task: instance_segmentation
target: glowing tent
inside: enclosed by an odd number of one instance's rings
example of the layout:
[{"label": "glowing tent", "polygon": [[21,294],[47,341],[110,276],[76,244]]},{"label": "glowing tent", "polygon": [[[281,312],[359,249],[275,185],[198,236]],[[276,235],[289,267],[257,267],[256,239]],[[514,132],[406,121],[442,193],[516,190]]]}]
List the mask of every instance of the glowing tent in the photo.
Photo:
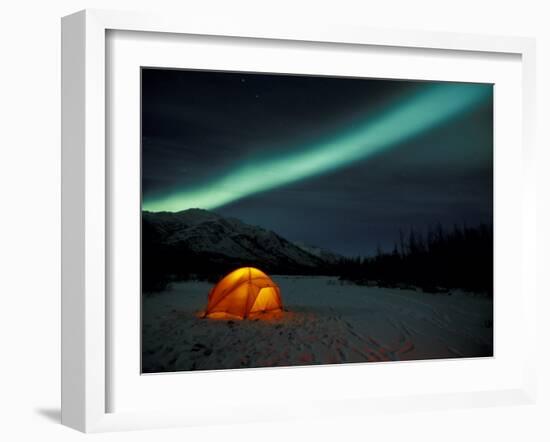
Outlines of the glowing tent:
[{"label": "glowing tent", "polygon": [[265,312],[282,310],[282,304],[279,287],[264,273],[256,268],[244,267],[231,272],[222,279],[218,283],[210,292],[208,298],[208,303],[205,316],[211,318],[237,318],[244,319]]}]

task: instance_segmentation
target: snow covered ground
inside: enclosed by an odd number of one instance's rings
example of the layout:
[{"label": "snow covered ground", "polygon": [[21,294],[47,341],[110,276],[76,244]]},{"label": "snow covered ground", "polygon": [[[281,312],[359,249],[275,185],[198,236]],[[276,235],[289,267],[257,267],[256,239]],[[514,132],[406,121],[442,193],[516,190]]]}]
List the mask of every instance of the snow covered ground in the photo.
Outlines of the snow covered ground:
[{"label": "snow covered ground", "polygon": [[207,296],[212,284],[205,282],[187,282],[175,283],[170,290],[143,299],[143,331],[142,366],[143,372],[153,372],[340,363],[466,357],[492,356],[493,348],[492,300],[472,294],[454,291],[450,294],[430,294],[418,291],[359,286],[338,281],[336,277],[318,277],[272,276],[280,288],[285,311],[262,320],[222,320],[202,319],[199,314],[206,306]]}]

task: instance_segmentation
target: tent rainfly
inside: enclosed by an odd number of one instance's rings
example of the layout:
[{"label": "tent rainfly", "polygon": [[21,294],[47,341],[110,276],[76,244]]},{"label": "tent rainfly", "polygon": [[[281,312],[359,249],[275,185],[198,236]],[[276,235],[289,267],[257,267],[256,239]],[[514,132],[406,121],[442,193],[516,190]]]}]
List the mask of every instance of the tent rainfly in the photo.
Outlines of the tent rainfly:
[{"label": "tent rainfly", "polygon": [[264,312],[282,311],[282,304],[279,287],[264,272],[252,267],[244,267],[231,272],[219,281],[209,294],[205,317],[212,318],[234,318],[243,319],[252,317]]}]

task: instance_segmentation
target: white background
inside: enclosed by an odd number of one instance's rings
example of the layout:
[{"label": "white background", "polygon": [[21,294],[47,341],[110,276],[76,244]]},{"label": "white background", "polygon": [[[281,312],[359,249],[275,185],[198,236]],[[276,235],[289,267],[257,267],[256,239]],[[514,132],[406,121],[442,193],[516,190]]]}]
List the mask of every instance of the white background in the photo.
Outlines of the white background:
[{"label": "white background", "polygon": [[542,80],[550,77],[550,13],[543,8],[546,2],[525,0],[508,5],[501,1],[471,1],[449,2],[421,0],[409,1],[340,1],[323,4],[319,1],[188,1],[138,0],[38,1],[23,0],[3,4],[0,10],[0,44],[2,59],[0,82],[1,143],[0,148],[0,199],[2,210],[0,218],[0,353],[0,437],[4,440],[79,440],[89,437],[99,440],[196,440],[239,440],[358,439],[411,440],[549,440],[550,434],[547,423],[550,415],[550,361],[548,346],[549,328],[543,319],[550,308],[549,293],[541,293],[539,308],[539,347],[540,396],[538,404],[531,406],[375,415],[363,418],[277,423],[109,434],[86,436],[59,425],[60,277],[60,193],[60,16],[88,7],[159,11],[166,7],[174,13],[224,16],[245,15],[251,20],[337,22],[387,28],[400,28],[534,36],[538,38],[538,114],[539,239],[539,286],[543,283],[543,267],[548,267],[548,233],[541,228],[550,224],[548,177],[550,138],[546,132],[546,122],[550,121],[550,87]]}]

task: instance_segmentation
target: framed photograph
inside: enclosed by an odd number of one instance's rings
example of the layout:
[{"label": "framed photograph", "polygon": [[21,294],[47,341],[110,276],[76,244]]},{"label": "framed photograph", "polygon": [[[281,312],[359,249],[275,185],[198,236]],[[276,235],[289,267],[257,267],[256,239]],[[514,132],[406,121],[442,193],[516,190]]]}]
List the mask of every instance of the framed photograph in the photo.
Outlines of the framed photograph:
[{"label": "framed photograph", "polygon": [[[534,246],[533,153],[534,41],[521,38],[357,29],[332,26],[295,28],[243,23],[224,24],[104,11],[85,11],[63,18],[62,351],[62,422],[85,432],[249,421],[431,408],[479,406],[532,402],[535,394],[532,339],[535,329]],[[248,386],[246,395],[236,391],[235,385]]]}]

